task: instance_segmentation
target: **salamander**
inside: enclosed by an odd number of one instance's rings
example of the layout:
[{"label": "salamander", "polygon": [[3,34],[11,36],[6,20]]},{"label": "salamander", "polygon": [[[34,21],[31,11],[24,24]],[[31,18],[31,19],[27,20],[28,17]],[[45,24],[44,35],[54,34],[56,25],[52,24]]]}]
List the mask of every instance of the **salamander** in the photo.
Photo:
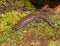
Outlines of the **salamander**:
[{"label": "salamander", "polygon": [[19,29],[23,27],[28,23],[34,20],[38,21],[39,23],[41,18],[47,22],[51,27],[54,27],[53,23],[52,23],[48,17],[46,12],[38,12],[34,14],[30,14],[24,17],[17,22],[17,24],[11,29],[17,31]]}]

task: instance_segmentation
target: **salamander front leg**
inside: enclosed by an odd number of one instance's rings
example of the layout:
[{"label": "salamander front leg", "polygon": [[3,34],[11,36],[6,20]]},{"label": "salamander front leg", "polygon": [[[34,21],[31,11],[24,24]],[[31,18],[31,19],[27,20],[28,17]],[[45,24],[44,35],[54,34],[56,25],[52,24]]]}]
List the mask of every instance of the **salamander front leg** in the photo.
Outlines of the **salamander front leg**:
[{"label": "salamander front leg", "polygon": [[[38,17],[34,18],[36,21],[36,22],[40,23],[41,22],[40,18],[36,18]],[[38,26],[33,23],[30,24],[34,27],[36,27]]]},{"label": "salamander front leg", "polygon": [[41,19],[36,17],[35,20],[39,23],[41,23]]}]

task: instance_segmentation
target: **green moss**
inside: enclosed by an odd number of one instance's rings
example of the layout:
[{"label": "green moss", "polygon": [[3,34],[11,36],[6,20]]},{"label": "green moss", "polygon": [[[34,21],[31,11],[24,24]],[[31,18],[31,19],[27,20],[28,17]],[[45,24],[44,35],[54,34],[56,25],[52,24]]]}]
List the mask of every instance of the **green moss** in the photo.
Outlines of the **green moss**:
[{"label": "green moss", "polygon": [[51,40],[47,45],[47,46],[60,46],[59,43],[60,45],[60,42],[59,41],[55,41]]},{"label": "green moss", "polygon": [[[15,11],[11,11],[13,12],[9,12],[5,14],[1,14],[0,17],[1,22],[0,25],[0,31],[4,31],[8,29],[6,28],[9,28],[15,25],[19,19],[20,19],[25,16],[27,15],[24,13],[17,12]],[[22,17],[22,15],[23,15],[23,16]]]}]

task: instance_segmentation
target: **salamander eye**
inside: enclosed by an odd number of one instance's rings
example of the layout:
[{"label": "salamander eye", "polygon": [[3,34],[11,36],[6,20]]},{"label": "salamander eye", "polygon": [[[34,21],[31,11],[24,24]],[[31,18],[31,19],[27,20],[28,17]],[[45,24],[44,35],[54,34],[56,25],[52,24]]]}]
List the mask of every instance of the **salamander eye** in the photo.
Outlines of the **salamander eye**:
[{"label": "salamander eye", "polygon": [[13,27],[12,30],[16,31],[18,29],[15,27]]}]

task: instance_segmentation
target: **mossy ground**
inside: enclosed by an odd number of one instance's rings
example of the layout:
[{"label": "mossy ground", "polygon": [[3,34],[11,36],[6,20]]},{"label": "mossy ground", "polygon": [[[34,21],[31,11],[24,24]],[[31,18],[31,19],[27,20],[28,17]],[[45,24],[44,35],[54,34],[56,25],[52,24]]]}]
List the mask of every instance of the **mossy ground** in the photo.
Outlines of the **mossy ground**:
[{"label": "mossy ground", "polygon": [[[48,23],[41,19],[42,20],[41,23],[38,23],[36,21],[33,21],[32,22],[24,26],[24,27],[15,32],[14,30],[12,30],[12,27],[15,25],[19,19],[21,19],[23,17],[27,15],[27,12],[17,12],[17,11],[8,12],[4,14],[0,14],[0,46],[17,46],[17,45],[20,45],[20,42],[22,44],[21,46],[32,46],[30,44],[32,44],[33,46],[39,46],[42,40],[43,41],[44,39],[48,37],[48,38],[52,36],[56,37],[56,38],[60,39],[60,16],[59,13],[60,11],[56,11],[56,15],[53,15],[51,14],[49,15],[49,18],[50,18],[51,22],[53,22],[55,26],[55,28],[53,28],[47,24]],[[49,43],[47,46],[50,46],[49,44],[52,44],[52,43]],[[52,41],[53,42],[53,44],[55,44],[54,41]],[[35,43],[35,39],[37,42]],[[57,43],[56,44],[58,44],[59,42]],[[34,40],[32,40],[33,38]],[[55,46],[55,45],[53,45],[53,46]],[[60,46],[59,44],[58,46]],[[34,25],[36,25],[34,26]],[[35,27],[35,26],[37,26]],[[26,39],[24,40],[24,39]],[[34,41],[32,42],[32,41]],[[55,41],[56,42],[56,41]],[[52,45],[51,46],[52,46]],[[57,46],[57,45],[56,45]]]}]

